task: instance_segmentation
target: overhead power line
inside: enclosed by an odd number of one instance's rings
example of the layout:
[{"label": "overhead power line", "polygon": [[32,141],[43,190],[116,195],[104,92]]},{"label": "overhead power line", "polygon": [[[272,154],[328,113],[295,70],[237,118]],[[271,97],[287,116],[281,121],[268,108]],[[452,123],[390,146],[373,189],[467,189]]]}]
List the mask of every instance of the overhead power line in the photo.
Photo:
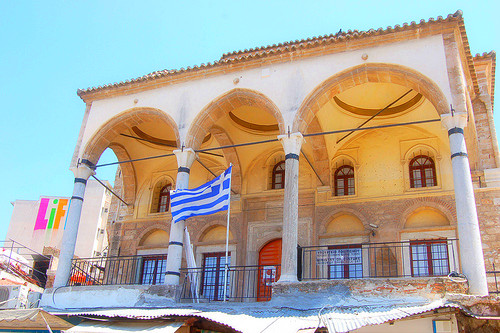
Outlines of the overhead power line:
[{"label": "overhead power line", "polygon": [[[316,133],[307,133],[303,134],[303,137],[310,137],[314,136],[335,134],[368,130],[385,128],[389,128],[401,126],[417,125],[422,124],[441,121],[441,119],[428,119],[430,120],[425,120],[401,123],[397,124],[392,124],[382,125],[367,127],[360,127],[348,129],[331,131],[320,132]],[[252,142],[236,144],[208,148],[195,150],[195,152],[200,153],[205,153],[211,151],[224,149],[229,148],[235,148],[254,145],[276,142],[279,140],[278,138],[265,140]],[[158,155],[135,159],[120,161],[109,163],[97,165],[96,164],[95,168],[120,164],[141,161],[172,156],[176,154],[171,153],[169,154]]]}]

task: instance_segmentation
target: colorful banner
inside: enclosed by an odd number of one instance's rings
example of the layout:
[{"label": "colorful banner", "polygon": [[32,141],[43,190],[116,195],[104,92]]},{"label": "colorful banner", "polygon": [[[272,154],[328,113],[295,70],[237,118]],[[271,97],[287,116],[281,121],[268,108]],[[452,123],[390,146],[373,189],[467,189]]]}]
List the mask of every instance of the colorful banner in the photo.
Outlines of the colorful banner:
[{"label": "colorful banner", "polygon": [[56,198],[40,197],[40,203],[35,223],[34,231],[38,230],[59,229],[62,223],[62,227],[64,230],[64,222],[66,218],[68,207],[69,198]]}]

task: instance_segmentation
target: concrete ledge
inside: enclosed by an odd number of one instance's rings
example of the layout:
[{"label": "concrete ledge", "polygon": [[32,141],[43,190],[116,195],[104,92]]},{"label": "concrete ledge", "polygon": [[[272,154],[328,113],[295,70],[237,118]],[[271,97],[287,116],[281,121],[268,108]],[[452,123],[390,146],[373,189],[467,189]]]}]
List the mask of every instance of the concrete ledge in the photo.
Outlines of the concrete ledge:
[{"label": "concrete ledge", "polygon": [[277,282],[273,284],[272,291],[273,297],[281,297],[292,296],[299,292],[311,294],[314,293],[325,293],[338,291],[344,294],[374,297],[380,296],[387,297],[417,296],[429,299],[438,299],[443,298],[448,294],[467,294],[468,288],[466,282],[455,282],[445,277],[414,277],[410,278],[380,278],[358,279],[322,280],[284,283]]},{"label": "concrete ledge", "polygon": [[178,293],[179,286],[161,285],[110,285],[106,286],[80,286],[64,287],[55,289],[51,288],[46,289],[41,299],[40,306],[61,309],[101,308],[104,307],[112,308],[121,307],[148,307],[163,306],[175,304],[175,300]]}]

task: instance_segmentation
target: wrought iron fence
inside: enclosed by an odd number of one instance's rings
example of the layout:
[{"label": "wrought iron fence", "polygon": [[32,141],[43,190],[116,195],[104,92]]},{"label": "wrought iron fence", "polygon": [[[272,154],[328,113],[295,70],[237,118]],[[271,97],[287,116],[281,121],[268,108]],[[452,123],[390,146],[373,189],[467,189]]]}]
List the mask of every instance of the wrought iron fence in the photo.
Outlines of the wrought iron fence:
[{"label": "wrought iron fence", "polygon": [[128,256],[73,259],[72,264],[72,268],[69,280],[67,286],[96,285],[113,285],[126,284],[130,285],[139,284],[162,284],[166,269],[166,259],[167,255],[157,255],[151,256]]},{"label": "wrought iron fence", "polygon": [[369,278],[443,276],[447,276],[450,272],[459,270],[456,239],[435,239],[431,240],[406,241],[396,242],[368,243],[316,246],[302,247],[298,248],[299,254],[299,280],[340,279]]},{"label": "wrought iron fence", "polygon": [[181,269],[181,284],[180,301],[206,302],[219,301],[224,300],[224,290],[225,288],[226,300],[242,302],[245,301],[265,301],[270,300],[272,291],[271,287],[272,283],[278,280],[280,275],[280,265],[255,265],[251,266],[229,266],[227,270],[227,276],[225,277],[226,272],[224,267],[194,268]]},{"label": "wrought iron fence", "polygon": [[491,271],[486,271],[488,284],[489,293],[491,294],[495,294],[500,295],[499,283],[500,277],[500,271],[495,269],[495,264],[493,264],[493,270]]}]

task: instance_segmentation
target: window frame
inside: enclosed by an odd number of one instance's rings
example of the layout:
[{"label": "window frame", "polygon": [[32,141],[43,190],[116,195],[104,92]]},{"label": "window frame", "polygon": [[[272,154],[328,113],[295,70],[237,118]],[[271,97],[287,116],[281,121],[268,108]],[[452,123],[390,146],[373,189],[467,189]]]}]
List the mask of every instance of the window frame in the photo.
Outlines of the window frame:
[{"label": "window frame", "polygon": [[[328,246],[328,250],[334,250],[359,249],[359,257],[362,261],[360,263],[350,264],[351,263],[333,264],[327,264],[328,279],[349,279],[364,278],[364,270],[363,251],[362,244],[347,244],[345,245],[334,245]],[[333,266],[338,266],[342,267],[342,277],[336,277],[332,276],[332,270],[331,270]],[[357,276],[351,277],[350,267],[356,267],[354,272],[361,272],[361,276]]]},{"label": "window frame", "polygon": [[[172,183],[168,183],[160,189],[158,196],[158,202],[157,213],[164,213],[169,212],[170,200],[170,191],[172,187]],[[166,204],[162,204],[162,200],[165,196],[166,200]],[[162,210],[162,207],[165,207],[165,210]]]},{"label": "window frame", "polygon": [[[226,258],[225,252],[207,252],[203,254],[203,261],[201,278],[200,289],[200,294],[207,298],[211,301],[223,301],[224,283],[224,276],[225,262],[222,261],[222,258]],[[207,270],[206,263],[207,258],[216,258],[216,266],[211,266]],[[208,284],[206,280],[208,274],[215,274],[213,283]],[[228,295],[230,290],[229,276],[228,277],[227,283]],[[231,252],[228,252],[229,267],[231,263]]]},{"label": "window frame", "polygon": [[[272,180],[271,189],[284,189],[285,187],[285,171],[286,165],[284,160],[275,164],[272,170]],[[276,177],[278,174],[281,175],[281,182],[276,182]],[[282,170],[277,170],[277,169],[282,166]],[[277,184],[281,184],[281,187],[277,187]]]},{"label": "window frame", "polygon": [[[414,189],[415,188],[427,188],[436,187],[438,184],[437,180],[436,165],[434,160],[431,156],[422,154],[414,157],[410,160],[408,164],[409,172],[410,188]],[[427,183],[428,178],[426,174],[426,170],[431,170],[432,174],[432,178],[433,184],[428,186]],[[424,158],[428,161],[430,161],[429,165],[426,164],[414,165],[420,158]],[[418,171],[419,177],[417,180],[414,176],[414,171]],[[416,181],[420,181],[421,185],[416,187]]]},{"label": "window frame", "polygon": [[[152,285],[163,284],[165,279],[166,267],[167,255],[146,255],[142,257],[141,264],[140,285]],[[148,262],[154,262],[154,266],[152,272],[146,272],[145,269]],[[152,278],[151,283],[146,282],[145,278],[151,276]],[[159,281],[156,280],[159,276]],[[160,271],[157,269],[160,268]]]},{"label": "window frame", "polygon": [[[334,175],[334,192],[335,196],[340,196],[338,197],[347,196],[351,196],[356,194],[355,185],[355,176],[354,167],[347,164],[344,164],[336,169]],[[342,180],[343,186],[343,194],[339,194],[338,180]],[[346,174],[340,175],[338,174],[345,169],[349,169],[352,174]],[[352,186],[349,185],[349,179],[352,179]],[[352,189],[352,193],[350,193],[349,189]]]},{"label": "window frame", "polygon": [[[410,240],[410,250],[409,248],[411,275],[413,277],[428,277],[447,276],[450,272],[450,259],[448,239],[444,238],[438,239],[430,239]],[[413,256],[414,246],[421,246],[425,244],[426,252],[426,260],[415,260]],[[444,274],[436,275],[434,272],[434,263],[443,260],[446,259],[446,273]],[[418,266],[414,266],[415,261],[418,265],[419,262],[427,262],[427,274],[420,274],[415,272],[415,268],[419,269],[423,267]],[[443,245],[445,252],[433,252],[433,247],[431,246],[438,244]],[[434,258],[435,253],[436,255],[441,253],[446,254],[446,258]]]}]

